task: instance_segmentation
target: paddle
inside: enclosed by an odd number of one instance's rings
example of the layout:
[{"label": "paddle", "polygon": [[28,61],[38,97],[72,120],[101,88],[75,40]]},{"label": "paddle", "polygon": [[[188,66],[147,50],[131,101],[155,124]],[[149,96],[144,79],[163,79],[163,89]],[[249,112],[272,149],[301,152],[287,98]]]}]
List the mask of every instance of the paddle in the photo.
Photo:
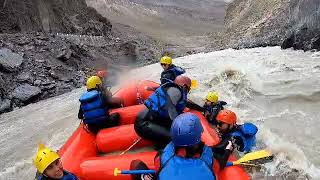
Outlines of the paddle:
[{"label": "paddle", "polygon": [[228,162],[226,166],[239,165],[244,164],[242,165],[246,165],[250,164],[251,161],[254,161],[268,158],[272,158],[273,156],[271,152],[267,150],[259,150],[261,151],[257,151],[249,153],[248,153],[244,156],[236,161],[232,162]]},{"label": "paddle", "polygon": [[[258,165],[250,164],[251,161],[261,160],[262,159],[273,157],[272,153],[270,151],[266,150],[259,150],[261,151],[257,151],[249,153],[248,153],[244,156],[238,160],[233,162],[228,162],[226,166],[239,165],[251,165],[256,166]],[[114,171],[114,176],[118,176],[120,174],[154,174],[157,172],[154,170],[120,170],[117,168],[115,168]]]},{"label": "paddle", "polygon": [[196,80],[191,80],[191,85],[190,89],[196,89],[198,86],[198,84]]},{"label": "paddle", "polygon": [[118,176],[120,174],[154,174],[157,172],[154,170],[120,170],[117,168],[115,168],[114,171],[114,176]]}]

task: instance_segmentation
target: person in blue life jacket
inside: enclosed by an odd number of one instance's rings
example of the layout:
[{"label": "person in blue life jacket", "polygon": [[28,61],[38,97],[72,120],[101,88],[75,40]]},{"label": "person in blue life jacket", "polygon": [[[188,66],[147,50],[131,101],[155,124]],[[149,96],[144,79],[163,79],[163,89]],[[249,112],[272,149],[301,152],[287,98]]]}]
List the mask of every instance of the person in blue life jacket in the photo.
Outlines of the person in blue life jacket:
[{"label": "person in blue life jacket", "polygon": [[[165,148],[155,159],[155,163],[157,171],[156,175],[149,174],[139,175],[132,175],[133,180],[159,179],[157,180],[197,180],[201,179],[212,180],[216,180],[215,174],[213,170],[213,166],[215,162],[214,154],[211,148],[207,146],[201,141],[201,137],[203,130],[200,120],[194,113],[185,113],[176,117],[172,125],[170,132],[172,140]],[[220,169],[223,169],[226,165],[228,159],[232,151],[232,143],[230,140],[229,143],[225,148],[225,155],[216,160],[220,163]],[[140,160],[132,160],[130,167],[131,170],[144,170],[149,169],[145,163]]]},{"label": "person in blue life jacket", "polygon": [[[156,90],[149,98],[144,101],[145,109],[139,113],[135,122],[134,127],[137,134],[141,137],[155,142],[162,147],[171,141],[170,133],[170,129],[172,122],[179,114],[183,113],[183,110],[187,107],[193,109],[197,109],[198,105],[188,101],[187,96],[191,88],[191,79],[185,76],[180,75],[175,79],[174,83],[169,82],[162,85],[158,88]],[[202,107],[198,106],[202,109]]]},{"label": "person in blue life jacket", "polygon": [[79,113],[78,114],[78,118],[83,120],[83,123],[88,127],[89,131],[96,134],[99,130],[110,127],[117,126],[119,123],[120,114],[118,113],[109,114],[108,110],[112,108],[112,103],[106,95],[101,88],[101,83],[102,85],[101,79],[97,76],[93,76],[88,79],[86,84],[87,90],[79,99],[80,103]]},{"label": "person in blue life jacket", "polygon": [[163,56],[160,60],[160,65],[162,66],[163,70],[162,74],[161,72],[161,76],[160,80],[161,84],[164,84],[168,82],[173,82],[177,76],[181,75],[185,73],[185,70],[183,68],[176,66],[173,64],[172,63],[172,58],[168,56]]},{"label": "person in blue life jacket", "polygon": [[234,144],[238,151],[247,153],[251,151],[252,149],[256,144],[256,135],[258,131],[258,129],[254,124],[250,123],[245,123],[241,125],[236,124],[237,120],[237,116],[236,115],[233,111],[225,109],[226,110],[221,110],[218,114],[216,118],[217,122],[217,128],[220,133],[222,140],[221,139],[221,144],[227,144],[225,143],[231,140]]},{"label": "person in blue life jacket", "polygon": [[209,92],[206,97],[205,103],[203,106],[204,111],[203,112],[204,116],[205,116],[209,123],[216,126],[217,124],[216,117],[219,112],[224,109],[223,105],[227,105],[228,104],[224,101],[219,101],[219,97],[217,92]]},{"label": "person in blue life jacket", "polygon": [[75,175],[70,172],[64,170],[61,162],[60,157],[57,152],[52,150],[52,149],[46,147],[42,144],[39,144],[38,149],[36,156],[33,160],[34,164],[37,169],[37,174],[35,179],[38,180],[79,180]]}]

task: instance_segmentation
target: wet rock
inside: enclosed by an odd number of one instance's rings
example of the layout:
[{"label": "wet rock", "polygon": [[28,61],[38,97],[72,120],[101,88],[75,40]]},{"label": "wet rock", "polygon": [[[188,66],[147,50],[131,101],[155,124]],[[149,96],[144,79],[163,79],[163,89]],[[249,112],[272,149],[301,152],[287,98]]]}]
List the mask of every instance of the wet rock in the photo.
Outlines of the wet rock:
[{"label": "wet rock", "polygon": [[70,48],[68,47],[69,48],[64,48],[59,51],[57,56],[56,58],[60,60],[65,61],[69,60],[72,54],[72,52]]},{"label": "wet rock", "polygon": [[41,93],[41,89],[38,87],[32,86],[28,84],[23,84],[25,85],[21,85],[14,89],[13,93],[12,94],[13,98],[15,98],[21,100],[23,102],[25,102],[29,100],[29,99],[38,95]]},{"label": "wet rock", "polygon": [[19,67],[20,67],[23,62],[23,57],[16,53],[14,53],[9,49],[5,48],[1,48],[0,51],[0,70],[9,71],[7,72],[12,72],[17,71]]},{"label": "wet rock", "polygon": [[4,88],[5,84],[5,82],[2,77],[0,73],[0,96],[2,93],[1,92],[5,90]]},{"label": "wet rock", "polygon": [[38,79],[36,80],[35,80],[33,84],[37,86],[39,86],[42,82],[42,81]]},{"label": "wet rock", "polygon": [[30,72],[25,72],[20,74],[17,76],[18,83],[19,82],[31,82],[32,83],[33,82],[33,78]]},{"label": "wet rock", "polygon": [[11,106],[11,100],[7,99],[1,99],[0,97],[0,113],[2,113],[10,110]]},{"label": "wet rock", "polygon": [[44,86],[40,89],[43,91],[46,91],[54,88],[58,85],[55,84],[49,84]]}]

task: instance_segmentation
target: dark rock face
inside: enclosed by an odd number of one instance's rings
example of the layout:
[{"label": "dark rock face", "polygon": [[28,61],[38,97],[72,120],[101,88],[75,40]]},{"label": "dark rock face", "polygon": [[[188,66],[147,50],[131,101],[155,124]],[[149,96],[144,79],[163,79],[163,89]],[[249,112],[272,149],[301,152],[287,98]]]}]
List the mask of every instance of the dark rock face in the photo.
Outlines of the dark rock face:
[{"label": "dark rock face", "polygon": [[10,110],[11,108],[11,100],[7,99],[0,99],[0,113],[6,112]]},{"label": "dark rock face", "polygon": [[64,93],[83,86],[88,76],[94,75],[97,70],[108,69],[112,81],[116,81],[119,74],[124,73],[130,68],[148,64],[157,61],[160,55],[161,44],[130,27],[113,28],[109,20],[97,13],[95,9],[87,6],[85,0],[0,0],[0,113],[9,111],[16,107],[22,106]]},{"label": "dark rock face", "polygon": [[12,97],[17,99],[23,102],[25,102],[34,97],[40,94],[41,93],[41,89],[37,87],[29,85],[30,84],[23,84],[14,89],[13,94],[12,92]]},{"label": "dark rock face", "polygon": [[93,9],[87,7],[85,0],[52,0],[48,1],[28,0],[0,0],[0,33],[10,33],[25,32],[36,31],[55,32],[70,33],[94,35],[106,35],[110,33],[111,29],[111,23],[100,15]]},{"label": "dark rock face", "polygon": [[316,0],[296,0],[291,3],[290,9],[292,17],[290,24],[291,28],[288,30],[287,35],[285,39],[281,45],[282,48],[291,48],[296,49],[309,50],[313,49],[320,50],[320,1]]},{"label": "dark rock face", "polygon": [[23,57],[21,55],[14,53],[9,49],[5,48],[1,48],[0,51],[0,69],[3,69],[1,70],[10,72],[17,71],[18,71],[18,69],[21,65],[23,61]]},{"label": "dark rock face", "polygon": [[[225,21],[227,28],[227,30],[222,34],[220,42],[217,42],[217,47],[224,48],[246,48],[272,46],[280,46],[283,48],[289,48],[305,50],[310,50],[314,49],[319,50],[320,24],[320,0],[274,0],[270,1],[258,0],[235,0],[228,5]],[[214,43],[211,47],[215,47]]]}]

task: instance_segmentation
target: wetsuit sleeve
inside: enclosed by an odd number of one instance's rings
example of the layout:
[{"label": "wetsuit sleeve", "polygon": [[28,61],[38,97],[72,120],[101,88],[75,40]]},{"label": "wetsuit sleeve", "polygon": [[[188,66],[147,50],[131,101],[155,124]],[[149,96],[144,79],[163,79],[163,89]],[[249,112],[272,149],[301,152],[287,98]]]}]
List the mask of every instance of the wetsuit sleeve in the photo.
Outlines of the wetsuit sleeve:
[{"label": "wetsuit sleeve", "polygon": [[82,106],[80,106],[78,114],[78,119],[83,119],[83,111],[81,107]]},{"label": "wetsuit sleeve", "polygon": [[228,159],[232,152],[231,150],[227,149],[225,149],[223,154],[220,154],[214,153],[214,157],[218,162],[220,166],[220,170],[224,169],[227,163]]},{"label": "wetsuit sleeve", "polygon": [[179,101],[180,100],[182,96],[181,91],[177,88],[173,87],[169,87],[167,91],[167,104],[166,104],[168,111],[169,116],[171,120],[173,120],[179,115],[176,109],[176,106]]},{"label": "wetsuit sleeve", "polygon": [[213,147],[212,148],[213,154],[214,152],[214,157],[218,162],[220,166],[220,170],[222,170],[226,165],[229,157],[232,152],[231,150],[227,149],[225,149],[229,142],[230,138],[226,138],[228,139],[225,139],[219,144]]}]

